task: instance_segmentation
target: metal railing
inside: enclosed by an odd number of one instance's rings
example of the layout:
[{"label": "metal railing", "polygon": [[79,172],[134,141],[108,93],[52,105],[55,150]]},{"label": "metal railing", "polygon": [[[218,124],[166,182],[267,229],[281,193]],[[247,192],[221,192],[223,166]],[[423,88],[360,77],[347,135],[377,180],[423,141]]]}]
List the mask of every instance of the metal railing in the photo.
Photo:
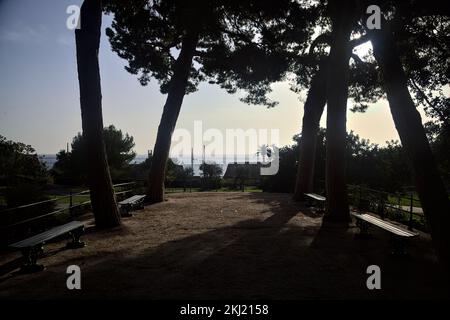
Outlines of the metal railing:
[{"label": "metal railing", "polygon": [[428,230],[426,223],[425,217],[422,210],[420,200],[416,198],[413,192],[403,192],[391,193],[361,186],[349,185],[348,187],[350,203],[358,210],[371,212],[379,215],[382,219],[387,218],[401,223],[407,225],[410,230],[416,229],[427,232]]},{"label": "metal railing", "polygon": [[[41,228],[45,228],[61,220],[68,220],[74,217],[85,213],[89,211],[91,202],[89,198],[90,193],[88,189],[74,193],[71,190],[68,194],[56,197],[52,199],[42,201],[7,209],[0,211],[0,232],[2,235],[1,239],[14,237],[13,235],[17,233],[22,234],[26,234]],[[136,182],[127,182],[113,185],[116,197],[119,199],[134,191],[136,186]],[[44,219],[55,220],[51,221],[43,222]],[[13,229],[18,229],[18,232],[12,232]]]}]

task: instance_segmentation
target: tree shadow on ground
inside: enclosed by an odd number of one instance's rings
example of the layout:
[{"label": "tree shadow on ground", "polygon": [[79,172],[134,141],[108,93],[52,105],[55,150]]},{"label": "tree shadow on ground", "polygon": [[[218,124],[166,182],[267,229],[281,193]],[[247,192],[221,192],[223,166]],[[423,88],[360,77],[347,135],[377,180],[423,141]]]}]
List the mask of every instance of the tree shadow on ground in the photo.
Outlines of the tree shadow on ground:
[{"label": "tree shadow on ground", "polygon": [[275,215],[282,212],[286,213],[287,216],[292,215],[291,218],[296,215],[300,213],[309,217],[315,218],[322,217],[324,213],[312,206],[307,205],[307,201],[301,201],[301,202],[294,200],[290,194],[265,193],[253,192],[248,193],[237,193],[229,196],[226,200],[235,200],[233,199],[241,200],[244,195],[253,202],[267,205],[270,208],[260,213],[268,212]]},{"label": "tree shadow on ground", "polygon": [[[155,299],[329,299],[425,298],[448,297],[443,284],[439,278],[441,274],[435,262],[427,253],[427,246],[417,245],[412,248],[413,254],[409,259],[397,260],[389,256],[390,246],[387,237],[381,233],[376,233],[373,239],[357,241],[354,227],[345,228],[334,225],[290,222],[299,213],[298,206],[255,195],[250,197],[252,201],[263,201],[270,206],[271,215],[263,220],[249,219],[227,226],[164,243],[154,248],[149,248],[136,255],[128,255],[124,252],[99,258],[94,255],[68,261],[54,268],[53,272],[44,273],[26,282],[28,286],[15,287],[12,297],[50,298]],[[65,274],[59,270],[70,264],[85,264],[82,268],[82,291],[70,291],[65,288]],[[366,268],[372,264],[379,265],[382,271],[382,290],[368,290],[366,286]],[[308,220],[321,218],[310,214]],[[61,285],[49,285],[56,282]]]}]

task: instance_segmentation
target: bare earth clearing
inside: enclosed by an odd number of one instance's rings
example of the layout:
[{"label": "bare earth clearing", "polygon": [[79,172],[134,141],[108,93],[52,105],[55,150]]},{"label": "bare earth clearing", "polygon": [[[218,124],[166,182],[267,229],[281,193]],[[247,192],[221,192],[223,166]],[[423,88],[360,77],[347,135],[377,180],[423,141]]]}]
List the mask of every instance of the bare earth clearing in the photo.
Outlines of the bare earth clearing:
[{"label": "bare earth clearing", "polygon": [[[213,299],[222,298],[314,299],[377,298],[426,298],[449,297],[428,237],[423,235],[413,240],[410,247],[410,257],[401,259],[389,256],[391,249],[388,235],[375,229],[371,239],[354,238],[357,228],[353,226],[346,230],[334,225],[321,226],[322,217],[292,200],[290,195],[285,194],[212,192],[200,193],[170,194],[166,202],[146,207],[130,218],[124,218],[122,228],[108,231],[96,231],[90,219],[83,240],[87,242],[87,247],[76,250],[63,250],[66,240],[48,244],[45,249],[46,256],[38,261],[48,268],[44,271],[33,275],[5,274],[5,270],[19,255],[15,253],[1,256],[0,298],[20,299],[85,298]],[[66,267],[72,264],[81,266],[82,290],[68,290],[66,286]],[[382,289],[369,291],[366,286],[366,268],[372,264],[380,265]]]}]

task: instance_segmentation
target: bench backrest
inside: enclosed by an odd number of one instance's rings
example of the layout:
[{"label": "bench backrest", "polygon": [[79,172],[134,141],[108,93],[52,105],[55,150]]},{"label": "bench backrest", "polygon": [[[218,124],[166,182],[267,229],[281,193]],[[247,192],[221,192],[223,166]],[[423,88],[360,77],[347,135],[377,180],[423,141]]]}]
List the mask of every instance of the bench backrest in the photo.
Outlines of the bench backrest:
[{"label": "bench backrest", "polygon": [[419,234],[415,233],[403,229],[387,221],[380,219],[369,214],[360,214],[352,213],[352,215],[359,219],[363,220],[374,225],[379,227],[398,236],[405,237],[414,237],[418,235]]},{"label": "bench backrest", "polygon": [[31,247],[45,242],[67,233],[76,229],[84,227],[84,223],[77,221],[74,221],[58,226],[46,231],[26,239],[17,242],[8,246],[19,249],[24,248]]},{"label": "bench backrest", "polygon": [[123,200],[118,203],[120,204],[129,204],[143,200],[145,197],[145,195],[135,195],[131,197]]},{"label": "bench backrest", "polygon": [[325,197],[318,194],[312,193],[305,193],[305,195],[316,200],[321,201],[326,201],[326,198]]}]

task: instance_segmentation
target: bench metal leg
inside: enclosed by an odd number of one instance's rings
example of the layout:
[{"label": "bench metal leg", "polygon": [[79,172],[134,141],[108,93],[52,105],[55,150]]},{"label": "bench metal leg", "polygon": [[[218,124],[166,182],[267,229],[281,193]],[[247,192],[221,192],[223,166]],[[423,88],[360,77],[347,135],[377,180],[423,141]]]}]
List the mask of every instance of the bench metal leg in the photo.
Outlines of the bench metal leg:
[{"label": "bench metal leg", "polygon": [[22,266],[21,267],[19,272],[25,274],[39,272],[44,270],[45,268],[43,265],[37,264],[37,260],[39,256],[43,253],[43,247],[44,246],[41,245],[37,246],[24,249],[22,251],[24,262]]},{"label": "bench metal leg", "polygon": [[326,209],[325,211],[325,204],[324,202],[320,202],[318,205],[318,210],[317,212],[321,213],[325,213]]},{"label": "bench metal leg", "polygon": [[71,249],[75,249],[85,247],[85,242],[81,241],[80,238],[82,234],[84,231],[84,227],[71,231],[69,234],[71,235],[72,239],[72,241],[71,241],[66,244],[66,248]]},{"label": "bench metal leg", "polygon": [[357,219],[356,222],[356,224],[360,231],[357,235],[358,237],[362,238],[366,238],[370,237],[369,229],[370,227],[369,223],[359,219]]},{"label": "bench metal leg", "polygon": [[122,217],[132,217],[132,214],[130,213],[131,209],[132,208],[128,205],[122,205],[120,208],[120,212]]},{"label": "bench metal leg", "polygon": [[391,242],[393,247],[393,251],[391,252],[392,256],[399,257],[403,257],[408,256],[408,253],[406,249],[407,241],[405,238],[393,235],[391,237]]},{"label": "bench metal leg", "polygon": [[137,208],[137,209],[141,210],[144,209],[144,202],[142,201],[138,203]]}]

